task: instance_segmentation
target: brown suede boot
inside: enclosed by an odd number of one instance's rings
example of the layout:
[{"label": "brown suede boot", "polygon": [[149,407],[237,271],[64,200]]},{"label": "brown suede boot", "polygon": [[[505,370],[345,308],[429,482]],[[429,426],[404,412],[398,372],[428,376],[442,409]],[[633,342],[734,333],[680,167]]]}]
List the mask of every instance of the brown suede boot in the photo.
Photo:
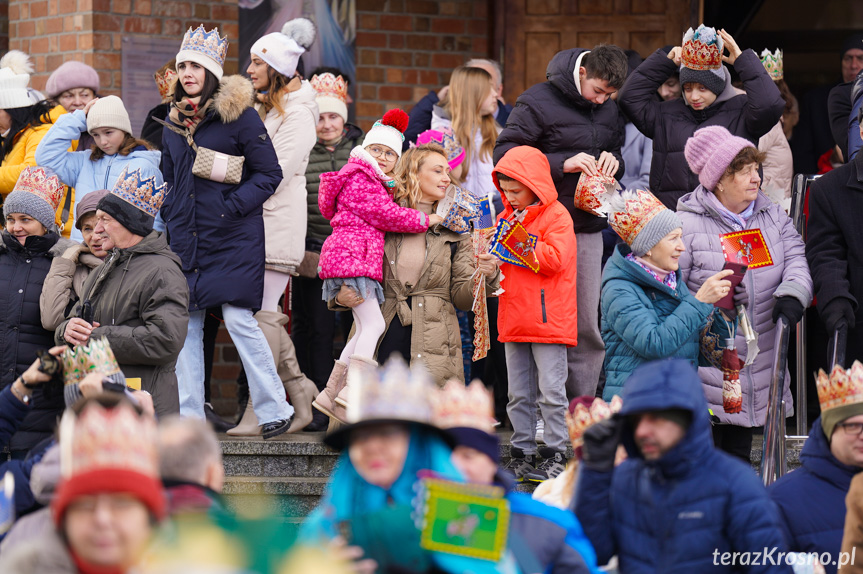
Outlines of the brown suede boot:
[{"label": "brown suede boot", "polygon": [[346,413],[344,408],[336,404],[335,399],[345,386],[347,377],[347,369],[348,365],[340,360],[336,360],[325,389],[318,394],[312,405],[315,408],[328,416],[341,422],[346,422]]},{"label": "brown suede boot", "polygon": [[226,434],[230,436],[259,436],[262,434],[259,422],[254,412],[251,397],[250,397],[247,403],[246,408],[238,425],[233,428],[226,431]]},{"label": "brown suede boot", "polygon": [[335,400],[336,404],[346,409],[348,404],[348,396],[349,398],[348,386],[352,380],[364,373],[374,373],[378,367],[378,363],[372,359],[367,358],[360,355],[351,355],[346,380],[346,385],[337,396]]}]

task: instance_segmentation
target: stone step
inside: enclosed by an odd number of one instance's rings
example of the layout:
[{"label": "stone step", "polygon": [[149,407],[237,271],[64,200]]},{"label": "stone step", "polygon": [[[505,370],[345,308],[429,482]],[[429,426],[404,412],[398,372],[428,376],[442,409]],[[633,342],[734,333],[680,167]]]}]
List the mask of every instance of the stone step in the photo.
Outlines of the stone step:
[{"label": "stone step", "polygon": [[316,506],[324,492],[328,479],[324,477],[248,477],[228,476],[222,492],[229,507],[244,515],[257,515],[271,512],[289,519],[301,520]]}]

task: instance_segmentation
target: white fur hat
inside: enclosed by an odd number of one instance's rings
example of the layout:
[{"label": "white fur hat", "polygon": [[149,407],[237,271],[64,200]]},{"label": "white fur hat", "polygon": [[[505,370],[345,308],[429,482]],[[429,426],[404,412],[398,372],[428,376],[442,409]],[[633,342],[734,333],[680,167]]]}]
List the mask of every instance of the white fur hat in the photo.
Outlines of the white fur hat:
[{"label": "white fur hat", "polygon": [[257,40],[250,49],[250,53],[262,59],[271,67],[284,76],[291,77],[295,74],[300,57],[312,44],[316,35],[314,24],[306,18],[297,18],[287,22],[282,28],[281,32],[275,32],[264,36]]}]

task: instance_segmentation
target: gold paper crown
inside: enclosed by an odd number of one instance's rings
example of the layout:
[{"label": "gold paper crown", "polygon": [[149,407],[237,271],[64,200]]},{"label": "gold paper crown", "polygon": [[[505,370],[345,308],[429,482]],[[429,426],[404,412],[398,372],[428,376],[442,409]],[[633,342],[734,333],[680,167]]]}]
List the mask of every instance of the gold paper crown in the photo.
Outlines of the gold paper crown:
[{"label": "gold paper crown", "polygon": [[481,381],[475,380],[467,386],[455,379],[449,381],[436,392],[432,392],[433,419],[435,426],[443,429],[461,427],[474,428],[493,435],[496,422],[494,415],[493,396]]},{"label": "gold paper crown", "polygon": [[573,448],[577,448],[583,445],[583,435],[585,430],[592,425],[609,418],[614,414],[620,411],[622,404],[622,400],[619,395],[615,395],[609,404],[600,398],[595,399],[589,408],[580,403],[576,405],[573,413],[570,413],[568,408],[565,414],[568,431]]},{"label": "gold paper crown", "polygon": [[608,217],[609,223],[617,234],[630,246],[638,234],[644,227],[650,219],[666,208],[657,198],[650,193],[640,190],[624,190],[611,200],[612,210]]},{"label": "gold paper crown", "polygon": [[772,79],[776,81],[783,79],[784,75],[783,64],[783,51],[777,48],[773,54],[766,47],[761,54],[761,60],[762,64]]},{"label": "gold paper crown", "polygon": [[107,338],[92,339],[88,345],[65,349],[62,356],[64,379],[64,384],[68,385],[78,383],[91,373],[99,373],[106,377],[120,373],[120,369]]},{"label": "gold paper crown", "polygon": [[858,403],[863,403],[863,364],[856,360],[848,371],[836,364],[829,376],[820,368],[816,380],[817,390],[822,413],[827,410],[846,405]]},{"label": "gold paper crown", "polygon": [[119,469],[132,471],[158,479],[157,433],[155,421],[152,417],[139,415],[130,403],[122,402],[113,408],[106,408],[95,402],[90,402],[77,417],[72,410],[67,410],[60,424],[61,474],[65,478],[91,471]]},{"label": "gold paper crown", "polygon": [[159,91],[162,100],[165,100],[169,98],[173,92],[175,83],[177,78],[177,73],[174,69],[168,68],[161,74],[158,70],[154,75],[154,79]]},{"label": "gold paper crown", "polygon": [[423,367],[408,368],[407,364],[400,357],[394,357],[387,362],[383,368],[375,370],[359,370],[351,372],[352,378],[348,379],[349,397],[346,417],[349,424],[367,420],[389,419],[430,424],[432,420],[431,398],[434,387],[429,376]]},{"label": "gold paper crown", "polygon": [[319,75],[315,75],[311,78],[310,82],[312,86],[316,91],[318,97],[330,97],[335,98],[347,104],[348,93],[347,84],[341,75],[337,76],[328,72]]},{"label": "gold paper crown", "polygon": [[705,27],[702,23],[694,32],[690,27],[683,38],[682,55],[682,66],[694,70],[711,70],[721,68],[722,64],[723,41],[714,28]]},{"label": "gold paper crown", "polygon": [[31,193],[46,201],[55,210],[58,208],[62,195],[65,186],[59,179],[57,175],[41,167],[31,167],[29,166],[24,168],[17,180],[12,192],[17,192],[19,191]]},{"label": "gold paper crown", "polygon": [[155,218],[167,194],[167,183],[157,186],[155,176],[151,176],[141,179],[141,168],[130,172],[127,166],[117,180],[111,193],[131,204],[140,210]]},{"label": "gold paper crown", "polygon": [[223,38],[219,36],[219,32],[217,27],[207,33],[202,23],[194,30],[190,27],[184,36],[181,46],[180,51],[194,51],[203,54],[217,62],[221,66],[223,65],[227,54],[228,46],[227,36]]}]

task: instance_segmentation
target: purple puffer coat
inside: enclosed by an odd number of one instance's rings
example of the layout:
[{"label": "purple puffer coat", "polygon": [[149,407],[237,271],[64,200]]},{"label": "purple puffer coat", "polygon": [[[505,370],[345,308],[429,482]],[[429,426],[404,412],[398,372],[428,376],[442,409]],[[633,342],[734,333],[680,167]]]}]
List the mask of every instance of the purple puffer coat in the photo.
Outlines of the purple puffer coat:
[{"label": "purple puffer coat", "polygon": [[[747,271],[744,279],[749,300],[746,306],[749,318],[758,335],[759,353],[753,364],[741,370],[740,377],[743,394],[742,412],[735,414],[726,414],[722,406],[722,372],[714,367],[698,368],[709,406],[722,422],[745,427],[763,426],[765,422],[772,366],[775,354],[774,344],[775,328],[772,318],[775,297],[792,296],[807,307],[812,299],[813,285],[805,255],[805,246],[790,219],[781,208],[759,191],[752,216],[748,220],[746,229],[760,229],[773,259],[774,265]],[[708,199],[709,192],[699,185],[696,189],[679,200],[677,212],[683,224],[683,235],[686,251],[680,259],[680,269],[690,291],[696,292],[707,278],[722,270],[725,260],[718,235],[735,231]],[[793,414],[790,379],[786,371],[783,396],[787,407],[787,417]],[[746,345],[743,335],[738,331],[735,343],[743,363],[746,357]]]},{"label": "purple puffer coat", "polygon": [[428,216],[421,211],[397,206],[379,178],[379,169],[369,163],[372,158],[361,148],[355,148],[347,164],[337,171],[321,174],[318,201],[321,214],[330,220],[334,232],[324,241],[319,262],[321,279],[336,278],[368,277],[379,282],[383,279],[384,232],[411,233],[425,232],[428,228]]}]

